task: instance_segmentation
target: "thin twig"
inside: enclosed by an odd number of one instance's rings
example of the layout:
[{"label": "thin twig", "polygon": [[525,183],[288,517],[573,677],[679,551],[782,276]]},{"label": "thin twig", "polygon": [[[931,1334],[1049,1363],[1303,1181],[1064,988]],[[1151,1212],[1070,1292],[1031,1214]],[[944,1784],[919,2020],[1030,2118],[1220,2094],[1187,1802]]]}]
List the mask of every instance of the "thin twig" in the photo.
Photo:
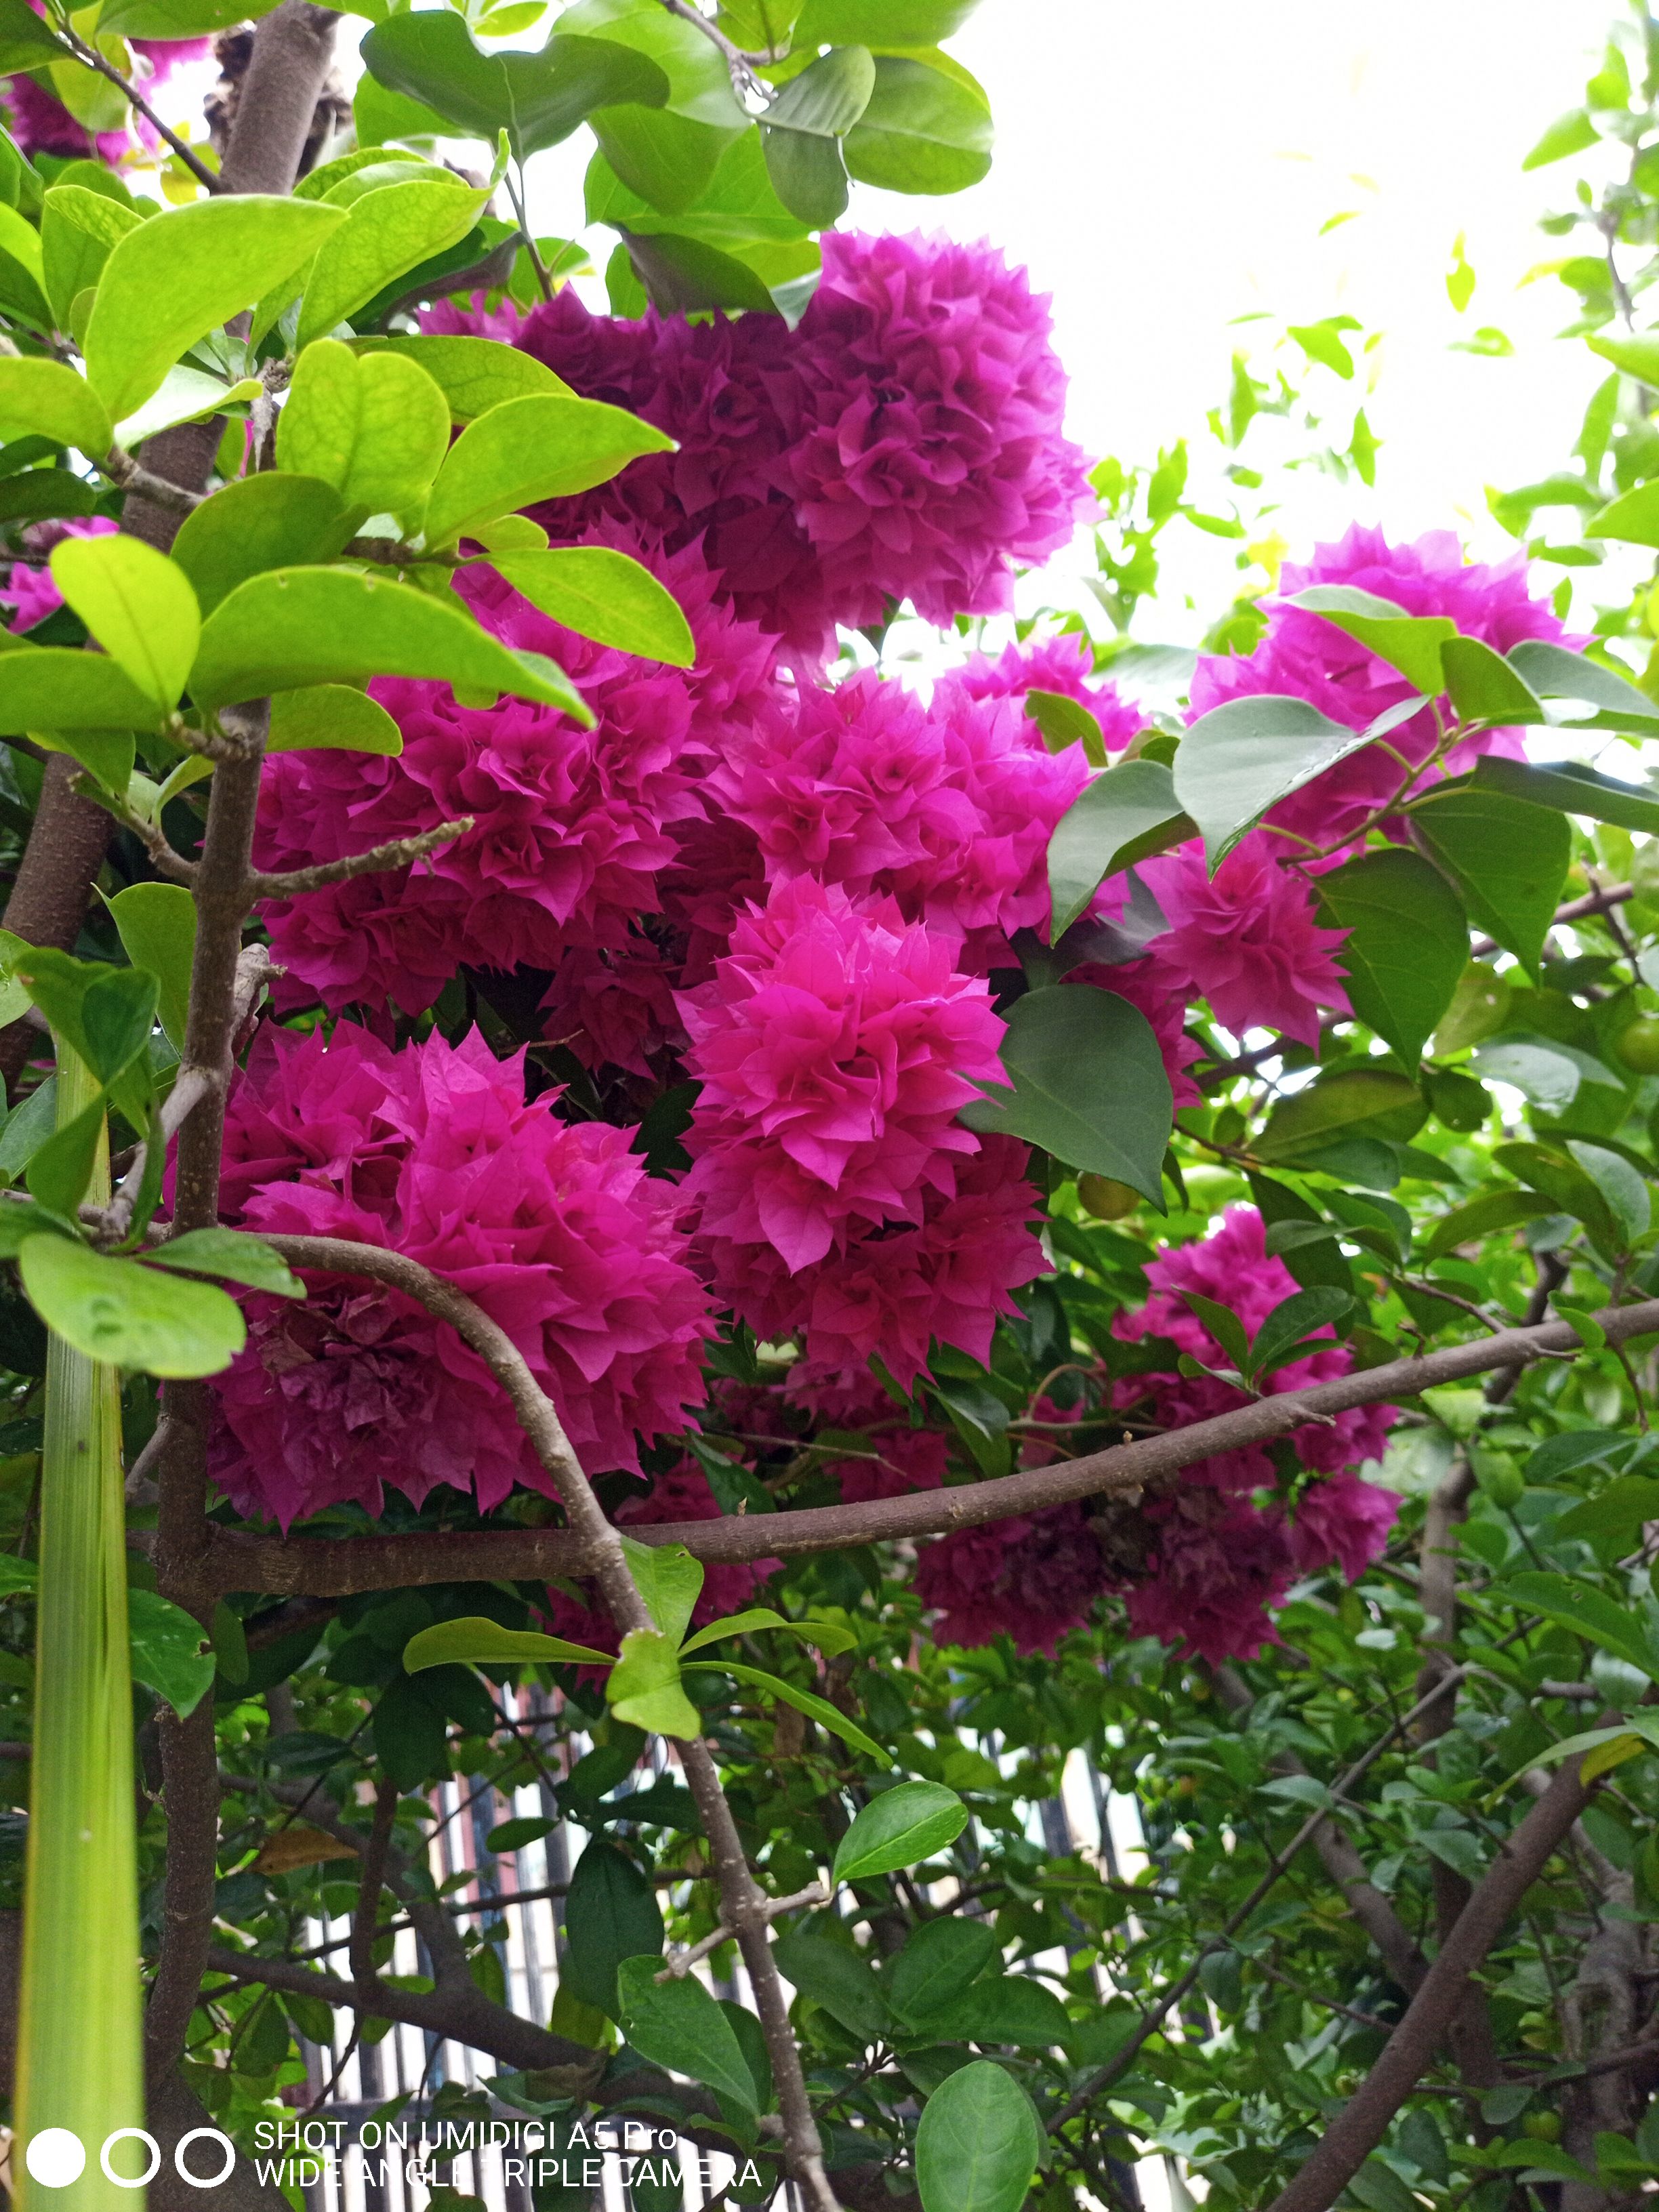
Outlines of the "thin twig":
[{"label": "thin twig", "polygon": [[466,817],[447,821],[422,833],[375,847],[360,854],[300,870],[277,873],[254,872],[250,880],[250,895],[256,900],[294,897],[364,876],[413,864],[473,829],[475,817]]},{"label": "thin twig", "polygon": [[[654,1978],[659,1983],[684,1978],[694,1966],[734,1936],[735,1930],[721,1923],[707,1936],[674,1954]],[[828,1904],[830,1893],[821,1883],[815,1883],[783,1899],[767,1900],[765,1917],[769,1921],[796,1909],[805,1909]]]},{"label": "thin twig", "polygon": [[76,58],[118,88],[132,107],[149,122],[158,135],[210,193],[217,194],[224,189],[222,179],[204,164],[191,147],[171,129],[138,91],[133,83],[92,46],[84,42],[74,32],[58,27]]}]

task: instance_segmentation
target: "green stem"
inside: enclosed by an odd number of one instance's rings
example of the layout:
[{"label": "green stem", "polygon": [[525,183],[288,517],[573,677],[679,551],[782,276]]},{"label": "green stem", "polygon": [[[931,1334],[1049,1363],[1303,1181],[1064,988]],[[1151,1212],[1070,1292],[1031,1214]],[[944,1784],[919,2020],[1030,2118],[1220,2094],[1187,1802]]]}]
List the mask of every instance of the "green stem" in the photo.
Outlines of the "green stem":
[{"label": "green stem", "polygon": [[[129,1650],[118,1370],[94,1362],[52,1336],[49,1339],[41,1490],[36,1693],[17,2075],[15,2179],[21,2211],[131,2212],[136,2192],[112,2183],[100,2167],[100,2153],[112,2130],[143,2128],[144,2116]],[[67,2187],[45,2187],[25,2171],[27,2151],[46,2130],[68,2130],[85,2149],[84,2172]],[[58,1047],[58,1127],[62,1127],[98,1095],[94,1079],[60,1039]],[[130,2140],[112,2152],[110,2163],[125,2177],[143,2171],[145,2146]],[[94,1204],[109,1200],[107,1139],[103,1140],[88,1196]]]}]

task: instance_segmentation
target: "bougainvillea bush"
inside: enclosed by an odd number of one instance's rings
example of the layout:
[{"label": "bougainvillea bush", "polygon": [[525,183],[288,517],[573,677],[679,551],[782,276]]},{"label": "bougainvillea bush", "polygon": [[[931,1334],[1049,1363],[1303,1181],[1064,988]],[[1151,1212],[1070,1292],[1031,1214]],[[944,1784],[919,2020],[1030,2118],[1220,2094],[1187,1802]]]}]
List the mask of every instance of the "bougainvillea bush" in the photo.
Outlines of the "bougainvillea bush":
[{"label": "bougainvillea bush", "polygon": [[[147,96],[220,16],[136,0],[64,19],[18,4],[0,23],[13,131],[0,148],[0,526],[8,536],[1,804],[14,879],[0,946],[5,1714],[15,1869],[0,1958],[21,1971],[5,2070],[23,2196],[57,2187],[63,2132],[108,2154],[64,2185],[102,2207],[155,2150],[158,2191],[200,2184],[185,2138],[222,2130],[237,2197],[272,2207],[306,2177],[249,2161],[401,2023],[429,2039],[415,2118],[535,2117],[557,2141],[629,2115],[732,2160],[734,2201],[989,2212],[1074,2200],[1139,2212],[1152,2154],[1218,2207],[1620,2206],[1658,2177],[1651,1697],[1659,1637],[1648,1579],[1659,1042],[1653,672],[1546,541],[1477,559],[1451,531],[1352,526],[1244,582],[1195,652],[1130,633],[1166,526],[1247,532],[1186,498],[1184,448],[1144,470],[1077,446],[1046,301],[994,243],[859,228],[853,183],[942,196],[984,173],[989,109],[945,40],[967,6],[576,0],[524,52],[525,10],[373,12],[350,124],[327,75],[335,19],[295,0],[222,39],[210,135],[173,130]],[[550,2018],[512,2008],[502,1922],[434,1875],[442,1784],[454,1783],[505,1894],[545,1839],[561,1942]],[[1580,445],[1588,546],[1653,543],[1642,447],[1653,340],[1596,338],[1616,372]],[[593,135],[583,216],[617,234],[602,311],[579,248],[531,230],[525,163],[580,126]],[[1619,44],[1559,155],[1651,120]],[[1043,599],[1041,565],[1092,547],[1109,638]],[[1136,1837],[1075,1849],[1066,1796],[1091,1783]],[[1267,392],[1241,362],[1218,436],[1235,456]],[[889,646],[913,622],[935,631],[929,679]],[[542,2177],[536,2212],[576,2212],[592,2189]],[[447,2045],[483,2059],[489,2090],[442,2078]],[[667,2212],[678,2185],[635,2175],[635,2212]]]}]

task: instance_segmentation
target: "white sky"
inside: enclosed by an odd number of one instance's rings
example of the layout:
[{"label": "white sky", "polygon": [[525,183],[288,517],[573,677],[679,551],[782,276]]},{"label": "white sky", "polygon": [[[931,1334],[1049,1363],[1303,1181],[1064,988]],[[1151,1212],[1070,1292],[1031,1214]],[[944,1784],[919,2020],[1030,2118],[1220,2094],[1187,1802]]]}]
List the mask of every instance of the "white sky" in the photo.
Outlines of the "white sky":
[{"label": "white sky", "polygon": [[[1069,430],[1091,453],[1146,459],[1182,434],[1204,445],[1204,415],[1224,397],[1235,348],[1268,349],[1269,325],[1231,325],[1261,310],[1296,323],[1346,311],[1385,334],[1367,416],[1382,441],[1375,495],[1304,474],[1279,527],[1297,550],[1355,519],[1382,521],[1401,534],[1449,526],[1486,558],[1512,549],[1486,512],[1486,486],[1512,487],[1562,465],[1601,372],[1580,344],[1555,343],[1572,302],[1555,282],[1522,283],[1530,269],[1563,249],[1535,231],[1535,218],[1565,198],[1582,162],[1522,175],[1519,161],[1547,123],[1581,99],[1619,0],[986,0],[951,47],[988,88],[997,121],[996,159],[985,183],[949,200],[915,199],[856,187],[848,221],[863,228],[933,228],[998,243],[1053,295],[1058,347],[1073,379]],[[1136,634],[1194,638],[1237,589],[1231,548],[1184,530],[1166,539],[1172,601],[1137,621]],[[586,133],[538,163],[538,219],[564,233],[578,220]],[[1460,231],[1479,283],[1466,315],[1454,313],[1443,282]],[[1493,361],[1448,349],[1480,325],[1498,325],[1516,342],[1514,356]],[[612,240],[601,231],[591,241],[601,265]],[[1322,224],[1350,210],[1355,216],[1321,236]],[[1048,596],[1077,597],[1056,577]]]}]

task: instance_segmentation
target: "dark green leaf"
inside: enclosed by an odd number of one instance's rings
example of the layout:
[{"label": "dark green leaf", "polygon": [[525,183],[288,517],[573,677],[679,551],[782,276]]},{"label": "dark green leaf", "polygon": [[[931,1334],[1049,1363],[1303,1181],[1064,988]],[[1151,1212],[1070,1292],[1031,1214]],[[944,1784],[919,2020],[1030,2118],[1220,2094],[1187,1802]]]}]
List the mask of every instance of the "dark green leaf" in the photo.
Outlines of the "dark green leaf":
[{"label": "dark green leaf", "polygon": [[632,2047],[656,2063],[703,2082],[751,2115],[758,2113],[756,2084],[731,2024],[716,2001],[692,1973],[658,1982],[663,1962],[655,1954],[623,1960],[617,1972],[620,2021]]},{"label": "dark green leaf", "polygon": [[1300,1290],[1274,1307],[1263,1322],[1249,1347],[1247,1363],[1242,1363],[1246,1375],[1254,1379],[1270,1373],[1305,1352],[1307,1340],[1344,1316],[1353,1306],[1352,1297],[1342,1291],[1323,1286]]},{"label": "dark green leaf", "polygon": [[1349,932],[1338,956],[1348,980],[1348,996],[1353,1011],[1407,1061],[1414,1063],[1450,1003],[1468,958],[1468,929],[1465,912],[1440,872],[1420,856],[1401,848],[1370,852],[1317,879],[1317,894],[1331,926]]},{"label": "dark green leaf", "polygon": [[1596,1182],[1578,1163],[1540,1143],[1517,1142],[1499,1145],[1493,1151],[1494,1162],[1549,1200],[1554,1210],[1569,1213],[1583,1224],[1598,1250],[1607,1258],[1615,1259],[1627,1248],[1628,1237]]},{"label": "dark green leaf", "polygon": [[1013,2045],[1024,2049],[1047,2050],[1064,2044],[1073,2025],[1063,2006],[1049,1989],[1028,1976],[1006,1974],[977,1981],[945,2013],[928,2022],[929,2029],[947,2037],[987,2045]]},{"label": "dark green leaf", "polygon": [[1271,807],[1370,741],[1369,734],[1334,722],[1305,700],[1291,696],[1266,695],[1234,699],[1196,719],[1183,736],[1174,762],[1173,783],[1176,800],[1203,833],[1212,869]]},{"label": "dark green leaf", "polygon": [[6,72],[36,70],[65,57],[66,48],[44,20],[22,0],[0,0],[0,70]]},{"label": "dark green leaf", "polygon": [[917,2132],[915,2158],[917,2185],[925,2212],[1019,2212],[1036,2172],[1042,2148],[1041,2130],[1026,2094],[1002,2068],[981,2059],[951,2075],[927,2101]]},{"label": "dark green leaf", "polygon": [[1659,797],[1650,791],[1607,776],[1581,763],[1561,762],[1541,766],[1487,757],[1479,761],[1474,774],[1474,790],[1504,793],[1538,805],[1609,823],[1650,835],[1659,832]]},{"label": "dark green leaf", "polygon": [[376,1702],[372,1726],[374,1753],[399,1791],[410,1791],[447,1774],[447,1723],[442,1711],[421,1684],[400,1675],[389,1682]]},{"label": "dark green leaf", "polygon": [[1575,701],[1593,706],[1601,716],[1618,719],[1613,725],[1648,732],[1650,726],[1659,729],[1659,705],[1626,678],[1591,658],[1542,640],[1525,640],[1510,650],[1507,659],[1540,699]]},{"label": "dark green leaf", "polygon": [[1464,1243],[1478,1242],[1487,1236],[1556,1212],[1553,1202],[1522,1191],[1504,1189],[1487,1193],[1455,1209],[1434,1224],[1423,1249],[1425,1261],[1441,1257]]},{"label": "dark green leaf", "polygon": [[563,33],[550,39],[540,52],[481,52],[460,17],[443,9],[393,15],[374,27],[362,43],[362,58],[379,83],[435,112],[464,131],[493,142],[504,129],[519,158],[560,142],[599,108],[623,102],[659,108],[669,94],[668,77],[649,57],[612,41]]},{"label": "dark green leaf", "polygon": [[663,1922],[653,1887],[635,1861],[609,1843],[590,1841],[576,1864],[566,1904],[565,1924],[569,1945],[562,1971],[561,1987],[614,2021],[622,2017],[617,1972],[623,1960],[647,1955],[660,1960],[664,1939]]},{"label": "dark green leaf", "polygon": [[907,2020],[931,2033],[935,2017],[952,2010],[975,1981],[1000,1960],[994,1928],[987,1921],[944,1916],[914,1930],[891,1966],[888,1990],[893,2007]]},{"label": "dark green leaf", "polygon": [[306,1297],[305,1286],[273,1249],[257,1236],[215,1225],[174,1237],[146,1252],[149,1263],[177,1271],[213,1276],[274,1295],[295,1298]]},{"label": "dark green leaf", "polygon": [[1262,1160],[1287,1162],[1335,1141],[1358,1136],[1400,1137],[1408,1123],[1419,1127],[1425,1110],[1415,1085],[1406,1076],[1385,1070],[1352,1069],[1330,1076],[1288,1097],[1275,1109],[1255,1149]]},{"label": "dark green leaf", "polygon": [[181,1719],[187,1717],[212,1687],[218,1662],[200,1624],[182,1608],[156,1593],[135,1587],[127,1591],[133,1677],[168,1703]]},{"label": "dark green leaf", "polygon": [[1519,959],[1534,977],[1571,860],[1571,831],[1564,817],[1499,789],[1482,787],[1480,780],[1432,795],[1411,815],[1414,831],[1462,890],[1470,917]]},{"label": "dark green leaf", "polygon": [[967,1809],[955,1792],[936,1783],[912,1781],[878,1794],[858,1814],[837,1846],[832,1873],[834,1881],[854,1881],[918,1864],[954,1840],[967,1823]]},{"label": "dark green leaf", "polygon": [[1638,1614],[1593,1587],[1561,1574],[1525,1571],[1509,1577],[1501,1587],[1506,1601],[1521,1608],[1563,1623],[1591,1642],[1624,1659],[1651,1679],[1659,1678],[1659,1658],[1647,1639]]},{"label": "dark green leaf", "polygon": [[775,1954],[780,1970],[799,1991],[865,2044],[872,2044],[890,2033],[893,2022],[879,1983],[867,1961],[843,1944],[790,1929],[774,1944]]},{"label": "dark green leaf", "polygon": [[1194,825],[1176,801],[1170,769],[1146,759],[1120,762],[1091,781],[1060,819],[1049,844],[1048,863],[1052,908],[1051,941],[1055,941],[1083,915],[1104,878],[1194,834]]},{"label": "dark green leaf", "polygon": [[1028,993],[1011,1007],[1000,1057],[1012,1086],[963,1109],[961,1119],[980,1132],[1002,1131],[1038,1145],[1067,1164],[1124,1182],[1162,1210],[1162,1165],[1172,1123],[1171,1093],[1161,1053],[1146,1018],[1118,995],[1083,986],[1059,985]]},{"label": "dark green leaf", "polygon": [[937,195],[961,191],[981,180],[989,172],[994,131],[990,115],[981,97],[953,76],[909,57],[884,54],[875,59],[875,82],[860,119],[842,143],[848,172],[859,181],[901,193]]}]

